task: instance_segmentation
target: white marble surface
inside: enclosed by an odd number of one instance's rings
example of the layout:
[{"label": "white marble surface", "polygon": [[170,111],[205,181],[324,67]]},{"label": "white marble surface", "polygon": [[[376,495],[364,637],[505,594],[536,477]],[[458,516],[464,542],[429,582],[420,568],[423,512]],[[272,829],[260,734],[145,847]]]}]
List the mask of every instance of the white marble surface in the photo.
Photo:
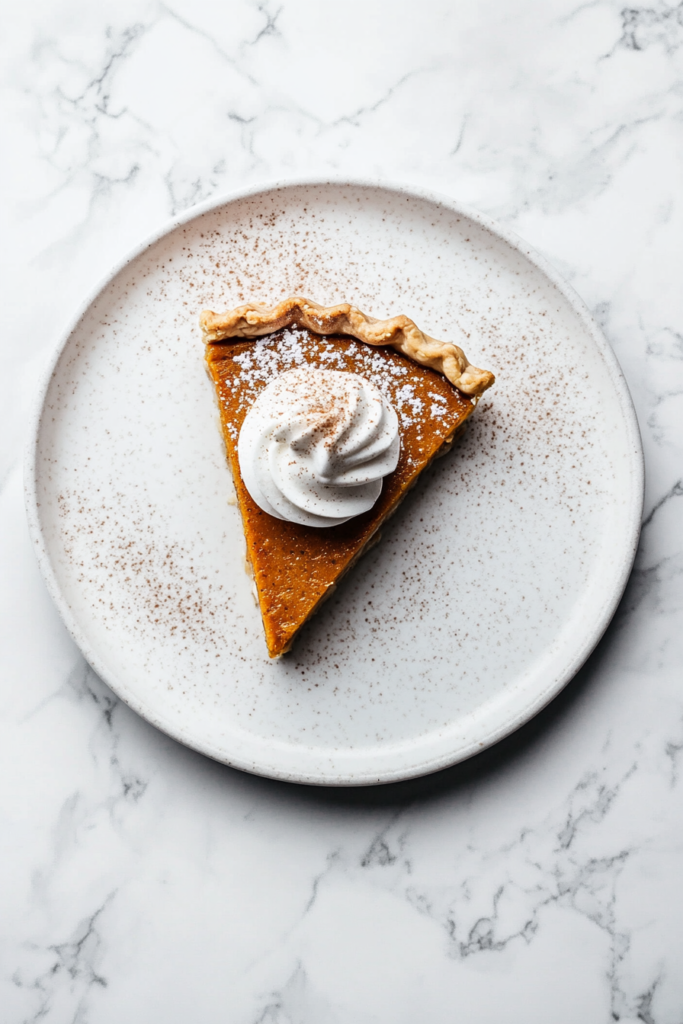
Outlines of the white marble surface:
[{"label": "white marble surface", "polygon": [[[681,457],[683,417],[683,5],[659,0],[624,7],[613,0],[358,2],[269,2],[29,0],[4,12],[2,46],[2,432],[0,436],[1,651],[0,1020],[9,1024],[118,1024],[122,1021],[258,1024],[500,1024],[602,1024],[609,1021],[678,1024],[683,1020],[683,900],[681,891],[683,751]],[[36,380],[61,327],[96,280],[131,246],[173,212],[232,187],[275,177],[320,172],[385,175],[445,191],[500,219],[548,255],[598,315],[627,375],[639,416],[648,466],[644,529],[636,569],[615,621],[587,666],[554,704],[525,730],[479,759],[420,782],[369,791],[308,790],[242,775],[190,753],[133,716],[90,671],[68,638],[46,594],[27,538],[21,494],[21,448]]]}]

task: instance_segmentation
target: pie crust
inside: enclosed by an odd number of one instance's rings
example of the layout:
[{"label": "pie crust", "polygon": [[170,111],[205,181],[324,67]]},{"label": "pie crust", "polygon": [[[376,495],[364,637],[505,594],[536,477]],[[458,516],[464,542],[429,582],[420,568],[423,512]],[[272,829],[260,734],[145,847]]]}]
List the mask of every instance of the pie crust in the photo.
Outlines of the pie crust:
[{"label": "pie crust", "polygon": [[272,307],[254,304],[247,304],[222,314],[205,311],[199,317],[206,344],[232,338],[256,338],[273,332],[283,327],[298,326],[322,335],[347,335],[373,346],[389,345],[421,365],[427,366],[441,373],[464,394],[478,397],[494,383],[494,374],[470,365],[462,349],[455,344],[439,341],[425,334],[408,317],[401,315],[385,320],[370,317],[346,302],[329,308],[302,297],[291,297]]},{"label": "pie crust", "polygon": [[[302,628],[359,558],[380,539],[379,529],[394,512],[427,467],[452,447],[455,437],[475,408],[479,396],[494,380],[490,373],[471,367],[460,348],[426,338],[407,317],[380,322],[366,316],[347,304],[326,308],[297,297],[271,308],[249,304],[226,314],[201,313],[207,368],[216,388],[224,440],[244,526],[248,561],[254,577],[270,657],[276,657],[288,651]],[[340,525],[327,528],[309,527],[276,519],[259,508],[250,496],[241,477],[237,449],[242,422],[258,394],[276,376],[301,363],[359,373],[381,388],[400,416],[401,452],[396,470],[384,479],[382,492],[372,509]],[[454,388],[451,375],[464,383]]]}]

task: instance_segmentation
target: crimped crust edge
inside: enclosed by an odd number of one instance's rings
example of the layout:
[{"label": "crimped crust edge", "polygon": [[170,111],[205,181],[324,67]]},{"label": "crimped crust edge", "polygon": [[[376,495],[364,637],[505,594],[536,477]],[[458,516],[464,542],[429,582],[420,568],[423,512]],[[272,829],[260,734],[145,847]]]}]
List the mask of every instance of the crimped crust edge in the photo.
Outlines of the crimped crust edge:
[{"label": "crimped crust edge", "polygon": [[348,303],[325,307],[300,296],[292,296],[271,307],[250,303],[220,314],[205,309],[199,317],[205,343],[209,345],[232,339],[255,339],[289,326],[300,326],[319,334],[346,334],[372,346],[391,346],[416,362],[442,373],[458,390],[471,397],[480,397],[496,380],[491,372],[472,366],[461,348],[453,343],[440,341],[423,333],[410,318],[400,315],[383,321],[370,317]]}]

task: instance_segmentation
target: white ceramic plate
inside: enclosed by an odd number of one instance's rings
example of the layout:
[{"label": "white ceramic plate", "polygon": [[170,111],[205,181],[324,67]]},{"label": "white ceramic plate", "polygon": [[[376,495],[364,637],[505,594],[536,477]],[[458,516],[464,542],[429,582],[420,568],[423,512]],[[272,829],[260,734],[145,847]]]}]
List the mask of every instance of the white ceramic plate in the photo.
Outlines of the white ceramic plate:
[{"label": "white ceramic plate", "polygon": [[[194,209],[137,250],[96,290],[63,340],[45,384],[27,462],[27,504],[31,530],[45,578],[67,626],[97,673],[139,714],[183,743],[237,768],[285,780],[330,785],[388,782],[427,773],[469,757],[529,720],[566,684],[596,644],[615,610],[634,559],[642,505],[642,450],[628,391],[613,354],[579,299],[534,251],[487,220],[444,197],[410,188],[366,183],[300,182],[247,191]],[[468,332],[470,361],[495,371],[498,383],[482,400],[462,443],[428,472],[384,532],[384,540],[357,567],[308,627],[290,656],[270,662],[243,560],[244,547],[197,324],[199,310],[229,308],[250,299],[271,302],[296,292],[326,304],[349,300],[378,317],[405,312],[431,335],[448,339],[455,321]]]}]

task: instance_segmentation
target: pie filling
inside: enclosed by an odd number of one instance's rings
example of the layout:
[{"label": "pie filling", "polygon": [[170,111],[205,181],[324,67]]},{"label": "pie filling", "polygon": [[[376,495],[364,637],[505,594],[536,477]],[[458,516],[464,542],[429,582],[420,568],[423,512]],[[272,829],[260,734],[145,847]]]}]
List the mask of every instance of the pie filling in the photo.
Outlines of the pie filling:
[{"label": "pie filling", "polygon": [[[433,459],[449,450],[455,434],[475,408],[477,396],[494,381],[492,375],[469,365],[460,348],[426,338],[424,351],[406,355],[406,336],[419,345],[406,317],[379,323],[346,305],[327,309],[295,298],[275,308],[280,317],[266,318],[261,307],[246,307],[220,317],[212,313],[202,313],[207,365],[216,388],[224,437],[244,526],[248,560],[253,571],[270,657],[276,657],[289,650],[296,635],[358,558],[379,538],[379,529]],[[364,404],[361,418],[345,417],[343,396],[315,420],[311,411],[322,404],[290,390],[291,423],[281,416],[288,403],[287,382],[300,383],[312,369],[326,372],[330,389],[351,388],[349,401]],[[357,339],[367,327],[350,314],[358,314],[374,333],[372,341]],[[470,390],[470,396],[449,382],[454,375]],[[250,325],[245,310],[257,310],[260,322]],[[362,379],[367,388],[339,379],[344,375]],[[391,416],[398,425],[398,440],[391,441]],[[352,328],[357,337],[335,332],[340,325]],[[342,310],[344,315],[325,319],[323,315]],[[382,328],[400,322],[392,335]],[[314,318],[318,331],[303,323]],[[324,520],[313,526],[307,515]],[[239,437],[249,415],[244,440]]]}]

